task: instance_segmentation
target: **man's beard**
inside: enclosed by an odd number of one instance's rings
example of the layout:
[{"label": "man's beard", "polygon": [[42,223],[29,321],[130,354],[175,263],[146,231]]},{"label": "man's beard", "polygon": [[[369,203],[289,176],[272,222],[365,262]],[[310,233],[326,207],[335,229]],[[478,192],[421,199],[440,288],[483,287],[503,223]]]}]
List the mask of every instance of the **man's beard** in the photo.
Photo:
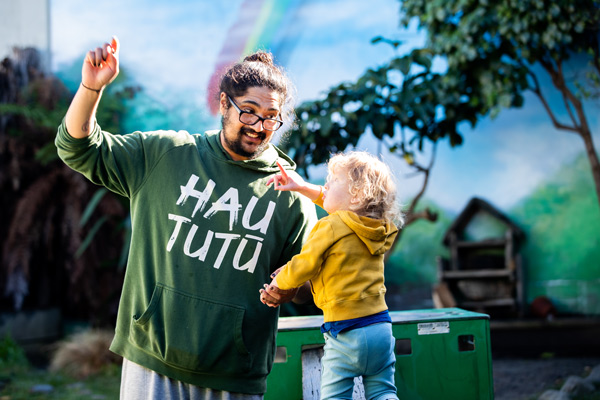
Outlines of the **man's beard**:
[{"label": "man's beard", "polygon": [[[222,131],[222,136],[224,141],[228,148],[236,154],[240,156],[245,157],[252,159],[257,157],[265,151],[268,146],[269,142],[265,141],[266,135],[264,132],[256,132],[251,129],[243,127],[237,133],[235,139],[231,140]],[[251,152],[246,150],[242,144],[243,138],[245,132],[249,132],[256,135],[261,139],[261,143]],[[225,130],[225,126],[223,124],[223,130]]]}]

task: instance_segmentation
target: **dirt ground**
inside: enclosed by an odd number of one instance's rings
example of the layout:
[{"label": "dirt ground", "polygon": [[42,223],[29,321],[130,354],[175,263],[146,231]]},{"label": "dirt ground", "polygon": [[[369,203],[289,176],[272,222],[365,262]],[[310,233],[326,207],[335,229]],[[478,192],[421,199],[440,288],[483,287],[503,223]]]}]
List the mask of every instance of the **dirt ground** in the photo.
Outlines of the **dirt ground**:
[{"label": "dirt ground", "polygon": [[566,378],[571,375],[583,377],[593,368],[600,365],[600,357],[586,358],[555,358],[541,359],[499,358],[494,358],[492,362],[495,400],[524,400],[537,399],[541,393],[549,389],[559,389]]}]

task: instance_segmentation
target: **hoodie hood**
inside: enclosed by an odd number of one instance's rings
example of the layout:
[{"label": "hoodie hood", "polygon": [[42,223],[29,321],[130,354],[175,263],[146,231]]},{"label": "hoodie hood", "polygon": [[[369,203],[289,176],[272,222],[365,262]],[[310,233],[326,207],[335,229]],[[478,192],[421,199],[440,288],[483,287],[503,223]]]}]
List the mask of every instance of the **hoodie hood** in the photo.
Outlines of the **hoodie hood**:
[{"label": "hoodie hood", "polygon": [[265,151],[255,158],[247,160],[237,161],[233,160],[223,147],[220,138],[221,130],[211,130],[205,132],[205,137],[214,155],[228,162],[244,168],[261,171],[268,173],[277,173],[280,171],[275,161],[279,161],[284,168],[290,170],[295,170],[296,166],[295,162],[281,150],[270,142]]},{"label": "hoodie hood", "polygon": [[350,211],[337,211],[337,213],[345,224],[354,232],[367,247],[372,255],[378,255],[383,254],[390,249],[397,234],[398,228],[392,222],[364,217],[359,216],[355,213]]}]

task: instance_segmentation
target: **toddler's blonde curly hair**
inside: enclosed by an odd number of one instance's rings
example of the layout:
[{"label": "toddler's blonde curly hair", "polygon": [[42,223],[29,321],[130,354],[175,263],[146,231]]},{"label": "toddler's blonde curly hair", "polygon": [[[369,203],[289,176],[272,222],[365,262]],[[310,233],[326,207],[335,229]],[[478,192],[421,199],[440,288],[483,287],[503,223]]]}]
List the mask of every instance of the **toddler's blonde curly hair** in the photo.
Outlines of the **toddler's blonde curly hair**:
[{"label": "toddler's blonde curly hair", "polygon": [[362,151],[352,151],[333,155],[328,162],[328,181],[333,173],[346,172],[349,182],[348,190],[353,199],[351,210],[360,215],[376,219],[382,219],[394,222],[400,227],[404,224],[404,217],[396,200],[397,193],[391,170],[384,162],[369,153]]}]

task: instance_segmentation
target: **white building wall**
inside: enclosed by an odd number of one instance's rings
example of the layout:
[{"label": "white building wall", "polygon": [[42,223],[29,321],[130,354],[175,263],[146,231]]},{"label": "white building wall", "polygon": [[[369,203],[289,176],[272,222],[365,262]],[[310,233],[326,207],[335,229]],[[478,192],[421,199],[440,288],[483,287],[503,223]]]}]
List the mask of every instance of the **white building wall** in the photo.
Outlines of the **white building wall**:
[{"label": "white building wall", "polygon": [[41,51],[42,55],[47,58],[45,65],[50,66],[50,0],[0,0],[0,60],[12,54],[13,47],[34,47]]}]

